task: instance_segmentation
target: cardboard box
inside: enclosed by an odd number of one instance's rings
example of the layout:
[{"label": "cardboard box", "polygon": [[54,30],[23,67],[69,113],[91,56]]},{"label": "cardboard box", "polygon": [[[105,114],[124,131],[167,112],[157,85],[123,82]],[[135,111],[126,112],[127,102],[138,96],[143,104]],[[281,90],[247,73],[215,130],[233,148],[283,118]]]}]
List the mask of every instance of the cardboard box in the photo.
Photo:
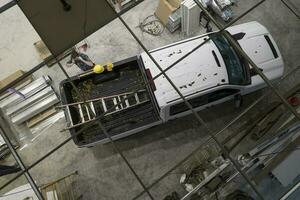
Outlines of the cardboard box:
[{"label": "cardboard box", "polygon": [[160,0],[156,12],[155,10],[155,14],[160,20],[164,25],[166,25],[168,21],[168,17],[177,9],[180,7],[181,1],[182,0]]}]

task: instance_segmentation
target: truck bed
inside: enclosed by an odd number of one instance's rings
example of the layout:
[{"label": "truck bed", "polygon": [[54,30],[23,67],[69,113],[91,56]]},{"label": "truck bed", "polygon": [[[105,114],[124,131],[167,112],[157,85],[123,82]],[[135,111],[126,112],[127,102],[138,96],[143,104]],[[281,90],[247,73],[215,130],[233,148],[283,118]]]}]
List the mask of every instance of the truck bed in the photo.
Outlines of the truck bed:
[{"label": "truck bed", "polygon": [[[147,79],[143,69],[137,57],[133,57],[114,64],[114,68],[113,72],[105,72],[101,74],[91,74],[81,78],[79,76],[71,77],[74,83],[87,100],[102,97],[117,95],[128,92],[131,92],[138,89],[145,89],[150,100],[148,102],[128,108],[106,116],[101,119],[101,121],[108,132],[113,138],[119,138],[131,134],[136,129],[160,121],[159,115],[157,110],[156,103],[151,90],[146,84]],[[108,141],[104,133],[100,130],[99,126],[95,125],[93,127],[89,128],[81,134],[80,134],[73,139],[76,145],[81,146],[91,146],[97,143],[104,143]],[[61,100],[63,105],[78,102],[80,100],[73,89],[70,83],[65,80],[60,83]],[[79,112],[73,109],[70,110],[73,121],[78,122],[80,118]],[[71,136],[75,134],[80,130],[82,126],[70,129]],[[68,116],[65,112],[66,120],[69,122]],[[96,112],[97,115],[102,114]]]}]

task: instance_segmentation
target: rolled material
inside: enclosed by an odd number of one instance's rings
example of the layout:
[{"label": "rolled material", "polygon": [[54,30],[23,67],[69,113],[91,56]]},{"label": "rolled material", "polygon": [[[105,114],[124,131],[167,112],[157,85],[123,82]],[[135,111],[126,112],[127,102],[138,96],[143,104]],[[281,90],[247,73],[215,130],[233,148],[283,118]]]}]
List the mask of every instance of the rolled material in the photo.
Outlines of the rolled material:
[{"label": "rolled material", "polygon": [[[19,90],[20,93],[26,97],[24,98],[28,98],[47,87],[48,87],[51,82],[51,78],[48,76],[42,76],[42,77],[32,82],[23,88]],[[5,109],[9,107],[14,106],[19,103],[23,101],[24,99],[23,97],[17,94],[13,94],[9,96],[1,101],[0,102],[0,108]]]},{"label": "rolled material", "polygon": [[18,104],[14,105],[16,106],[8,107],[5,113],[9,116],[17,112],[22,112],[22,111],[27,109],[31,104],[33,104],[40,99],[41,99],[46,96],[54,93],[53,89],[50,87],[46,87],[46,88],[34,95],[26,99]]},{"label": "rolled material", "polygon": [[13,123],[18,125],[26,121],[34,116],[39,113],[47,109],[60,101],[59,100],[56,95],[53,91],[53,93],[47,96],[46,96],[27,108],[27,109],[20,113],[19,113],[11,118],[11,120]]}]

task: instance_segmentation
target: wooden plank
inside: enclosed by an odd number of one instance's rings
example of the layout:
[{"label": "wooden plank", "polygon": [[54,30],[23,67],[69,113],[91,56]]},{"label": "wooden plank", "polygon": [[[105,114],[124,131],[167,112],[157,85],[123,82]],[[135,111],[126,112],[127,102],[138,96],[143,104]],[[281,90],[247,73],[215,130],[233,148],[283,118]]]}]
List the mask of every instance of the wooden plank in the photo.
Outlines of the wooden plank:
[{"label": "wooden plank", "polygon": [[56,109],[53,107],[35,116],[28,121],[27,122],[27,126],[30,128],[42,121],[54,114],[56,113]]}]

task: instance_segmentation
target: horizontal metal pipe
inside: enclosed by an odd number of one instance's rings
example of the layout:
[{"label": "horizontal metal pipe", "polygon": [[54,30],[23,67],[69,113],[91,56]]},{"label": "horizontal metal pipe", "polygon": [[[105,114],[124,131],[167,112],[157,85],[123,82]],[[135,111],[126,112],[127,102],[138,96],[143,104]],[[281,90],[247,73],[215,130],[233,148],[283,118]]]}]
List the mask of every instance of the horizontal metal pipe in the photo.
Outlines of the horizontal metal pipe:
[{"label": "horizontal metal pipe", "polygon": [[39,100],[49,95],[54,93],[53,89],[52,88],[48,86],[36,94],[20,102],[21,103],[14,104],[14,106],[11,105],[11,106],[6,109],[6,114],[9,116],[13,114],[16,115],[16,114],[25,110],[30,106]]},{"label": "horizontal metal pipe", "polygon": [[[23,88],[19,90],[20,93],[25,96],[25,98],[28,98],[35,94],[46,87],[51,83],[51,78],[48,76],[42,76],[42,77],[30,83]],[[4,109],[7,107],[12,106],[13,106],[18,103],[23,101],[25,99],[19,95],[17,94],[11,94],[11,95],[7,97],[0,101],[0,107]]]},{"label": "horizontal metal pipe", "polygon": [[16,2],[13,0],[0,7],[0,15],[3,11],[4,12],[9,9],[16,5]]},{"label": "horizontal metal pipe", "polygon": [[54,93],[53,93],[49,95],[42,99],[41,99],[33,105],[29,107],[25,110],[17,115],[12,117],[11,121],[15,124],[20,124],[31,118],[37,114],[45,110],[50,107],[59,102],[59,99],[58,99],[56,94]]},{"label": "horizontal metal pipe", "polygon": [[[196,118],[200,125],[204,126],[204,127],[215,142],[221,149],[224,154],[232,163],[236,169],[245,179],[260,199],[263,199],[262,195],[259,192],[251,181],[248,177],[241,169],[239,165],[230,155],[228,151],[225,147],[225,146],[221,144],[219,140],[217,139],[212,131],[207,125],[204,121],[191,105],[176,86],[169,76],[164,72],[162,68],[155,59],[149,52],[147,49],[128,25],[120,15],[117,15],[120,20],[133,37],[142,48],[156,66],[160,72],[162,72],[163,75],[172,87],[180,97],[188,108]],[[148,190],[148,189],[143,187],[144,189],[147,193],[150,198],[153,198]]]},{"label": "horizontal metal pipe", "polygon": [[[196,148],[183,159],[166,172],[160,177],[153,182],[153,183],[146,187],[149,189],[150,189],[153,187],[164,178],[178,167],[184,163],[192,156],[197,152],[203,148],[203,145],[208,144],[213,139],[210,137],[199,144]],[[235,123],[242,117],[250,110],[255,106],[270,93],[267,92],[257,99],[249,106],[236,117],[223,127],[222,129],[215,133],[215,136],[217,136],[221,134],[228,128]],[[300,66],[298,66],[292,70],[281,78],[278,82],[278,84],[284,79],[293,74],[300,69]],[[132,199],[135,200],[136,200],[141,197],[144,193],[145,192],[142,192]]]},{"label": "horizontal metal pipe", "polygon": [[[273,85],[271,82],[264,74],[260,69],[244,51],[240,46],[235,39],[234,40],[228,32],[221,32],[223,35],[237,52],[239,54],[245,58],[248,63],[252,66],[255,71],[264,81],[271,90],[278,96],[285,106],[288,109],[293,113],[298,120],[300,120],[300,116],[299,114],[287,101]],[[198,1],[200,0],[193,0],[201,9],[211,20],[218,28],[218,29],[222,30],[223,28],[223,26],[212,17],[212,16],[203,5]]]},{"label": "horizontal metal pipe", "polygon": [[40,63],[36,66],[31,69],[23,74],[23,75],[15,80],[4,87],[0,89],[0,95],[1,95],[6,92],[9,88],[12,88],[21,81],[28,77],[38,70],[44,66],[50,61],[51,61],[52,58],[53,60],[53,56],[50,56],[50,57],[46,59],[42,62]]},{"label": "horizontal metal pipe", "polygon": [[297,12],[297,10],[293,9],[291,5],[290,6],[290,2],[288,3],[287,4],[287,0],[281,0],[281,2],[295,15],[299,20],[300,18],[300,16]]},{"label": "horizontal metal pipe", "polygon": [[[96,121],[92,121],[83,125],[81,129],[75,133],[55,147],[43,156],[37,160],[29,166],[24,170],[5,183],[1,186],[0,187],[0,191],[6,187],[20,177],[26,172],[28,171],[37,165],[62,147],[71,140],[81,134],[89,128],[94,126],[96,123]],[[116,107],[123,103],[130,98],[133,97],[133,94],[129,94],[126,98],[122,99],[119,103],[113,106],[105,112],[98,116],[96,116],[97,121],[98,120],[101,120],[104,116],[106,114],[110,112],[115,110]],[[145,88],[140,88],[135,91],[137,92],[142,89],[144,89]]]},{"label": "horizontal metal pipe", "polygon": [[[171,69],[176,65],[186,58],[194,52],[205,44],[212,39],[210,38],[208,38],[208,39],[204,41],[200,44],[194,48],[189,52],[184,55],[176,61],[169,66],[163,70],[164,73]],[[221,29],[220,32],[224,30],[232,25],[237,21],[246,15],[260,5],[267,0],[261,0],[261,1],[257,3],[252,7],[242,14],[236,18],[232,20]],[[153,77],[152,80],[154,80],[161,76],[163,74],[161,71],[160,73]]]},{"label": "horizontal metal pipe", "polygon": [[[5,118],[4,119],[3,114],[0,110],[0,122],[1,134],[14,158],[23,171],[24,169],[25,171],[26,167],[19,155],[15,149],[8,136],[8,134],[12,134],[13,131],[11,129],[9,124]],[[39,200],[43,200],[44,199],[38,187],[35,182],[31,176],[29,172],[24,172],[25,177],[31,186],[32,188]]]},{"label": "horizontal metal pipe", "polygon": [[[286,107],[300,120],[300,116],[297,112],[286,100],[277,90],[264,74],[263,74],[259,68],[242,49],[236,41],[231,37],[229,33],[222,31],[224,32],[221,32],[226,38],[236,51],[246,59],[256,72],[265,82],[270,88],[281,100]],[[243,172],[236,161],[231,159],[230,155],[228,155],[230,160],[231,160],[236,169],[243,177],[251,187],[260,199],[264,199],[263,197],[256,187],[251,181],[247,175],[247,174]],[[219,30],[223,30],[223,26],[215,20],[205,7],[198,1],[200,0],[193,0],[211,21],[216,25]],[[227,153],[227,151],[224,152]]]}]

